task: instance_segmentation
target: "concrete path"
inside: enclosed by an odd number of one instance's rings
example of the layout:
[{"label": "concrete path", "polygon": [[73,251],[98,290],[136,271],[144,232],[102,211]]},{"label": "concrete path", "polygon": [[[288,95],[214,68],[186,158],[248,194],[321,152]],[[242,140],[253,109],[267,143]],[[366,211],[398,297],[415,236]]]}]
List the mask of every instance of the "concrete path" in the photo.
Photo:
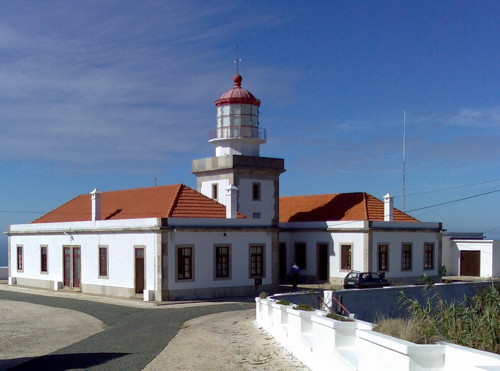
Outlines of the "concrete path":
[{"label": "concrete path", "polygon": [[147,370],[303,370],[308,370],[254,324],[255,304],[253,297],[237,301],[220,301],[166,302],[159,306],[139,300],[123,299],[69,292],[57,292],[0,284],[0,369],[28,370],[37,369],[64,370],[68,369]]}]

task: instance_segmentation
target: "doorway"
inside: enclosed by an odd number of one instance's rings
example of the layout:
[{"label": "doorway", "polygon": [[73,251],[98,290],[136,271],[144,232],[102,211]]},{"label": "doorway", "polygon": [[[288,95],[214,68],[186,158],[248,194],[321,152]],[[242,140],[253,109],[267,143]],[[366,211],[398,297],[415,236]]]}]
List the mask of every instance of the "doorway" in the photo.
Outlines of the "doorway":
[{"label": "doorway", "polygon": [[81,289],[81,252],[80,247],[74,247],[65,246],[63,249],[63,285],[70,288],[77,289]]},{"label": "doorway", "polygon": [[318,280],[321,281],[328,281],[329,277],[329,263],[328,248],[328,244],[326,243],[319,243],[317,246],[317,258]]},{"label": "doorway", "polygon": [[286,243],[280,243],[279,246],[279,278],[281,283],[282,283],[286,282],[287,276],[287,258]]},{"label": "doorway", "polygon": [[144,254],[144,248],[135,248],[135,294],[142,294],[144,290],[145,286],[145,277]]},{"label": "doorway", "polygon": [[473,276],[480,277],[480,251],[470,251],[462,250],[460,254],[460,276]]}]

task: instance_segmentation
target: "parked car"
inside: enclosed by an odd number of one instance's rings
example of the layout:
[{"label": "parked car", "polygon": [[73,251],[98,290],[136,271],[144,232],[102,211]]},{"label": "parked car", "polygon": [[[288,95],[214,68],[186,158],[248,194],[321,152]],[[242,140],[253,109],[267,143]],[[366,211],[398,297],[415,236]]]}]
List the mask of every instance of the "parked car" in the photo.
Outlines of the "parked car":
[{"label": "parked car", "polygon": [[344,289],[355,288],[372,288],[377,287],[390,286],[390,282],[379,274],[374,272],[364,272],[350,271],[346,276],[344,280]]}]

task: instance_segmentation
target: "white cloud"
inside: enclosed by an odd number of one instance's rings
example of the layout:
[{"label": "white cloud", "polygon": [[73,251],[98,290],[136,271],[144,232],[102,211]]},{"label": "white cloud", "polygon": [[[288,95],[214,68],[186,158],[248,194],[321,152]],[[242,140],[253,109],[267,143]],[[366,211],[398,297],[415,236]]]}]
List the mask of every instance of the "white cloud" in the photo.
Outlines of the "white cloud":
[{"label": "white cloud", "polygon": [[448,113],[420,114],[410,119],[416,124],[431,125],[442,125],[458,127],[492,128],[496,127],[500,127],[500,106],[482,109],[474,108],[463,108],[456,112]]}]

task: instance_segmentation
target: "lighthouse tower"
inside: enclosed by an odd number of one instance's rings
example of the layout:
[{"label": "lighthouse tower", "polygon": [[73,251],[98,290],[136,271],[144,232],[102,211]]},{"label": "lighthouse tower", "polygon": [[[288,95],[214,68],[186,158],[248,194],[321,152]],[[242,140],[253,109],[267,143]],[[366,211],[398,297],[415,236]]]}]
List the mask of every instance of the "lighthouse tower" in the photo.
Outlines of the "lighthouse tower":
[{"label": "lighthouse tower", "polygon": [[271,225],[277,225],[279,208],[279,175],[285,171],[283,159],[260,157],[260,145],[266,142],[266,132],[259,124],[259,114],[260,100],[255,98],[253,94],[241,86],[243,80],[241,75],[237,74],[233,77],[234,86],[215,101],[217,113],[215,130],[209,133],[209,142],[215,145],[215,157],[206,158],[192,161],[192,171],[197,177],[197,190],[201,193],[216,200],[225,205],[228,211],[227,217],[235,217],[238,212],[249,218],[264,219]]}]

